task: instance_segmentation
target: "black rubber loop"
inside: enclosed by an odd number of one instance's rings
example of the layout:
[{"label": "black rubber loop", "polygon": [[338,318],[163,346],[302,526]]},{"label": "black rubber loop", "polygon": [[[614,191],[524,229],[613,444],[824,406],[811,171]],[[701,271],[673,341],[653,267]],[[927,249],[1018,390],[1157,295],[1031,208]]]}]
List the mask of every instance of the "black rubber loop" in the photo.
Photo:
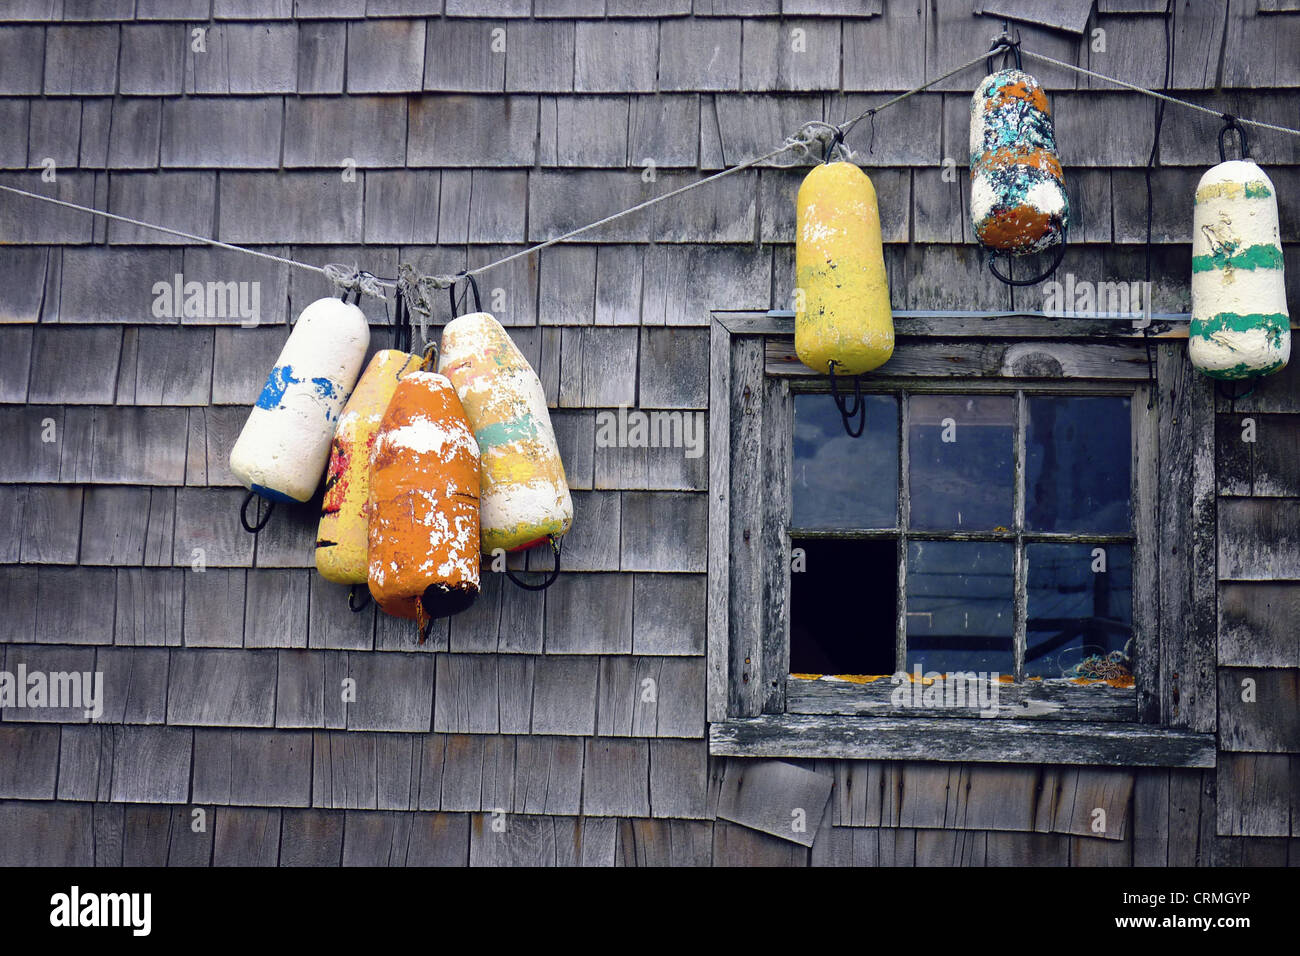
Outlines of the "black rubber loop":
[{"label": "black rubber loop", "polygon": [[1003,56],[1003,64],[1001,68],[1005,69],[1006,57],[1011,54],[1016,70],[1023,70],[1022,58],[1020,51],[1020,39],[1018,35],[1014,39],[1005,31],[1004,33],[995,38],[986,58],[986,74],[994,73],[993,64],[993,59],[1000,51]]},{"label": "black rubber loop", "polygon": [[[834,134],[826,147],[823,158],[823,164],[827,164],[832,163],[835,149],[843,143],[845,134],[843,129],[836,127]],[[874,116],[874,109],[869,112]]]},{"label": "black rubber loop", "polygon": [[1051,276],[1061,264],[1065,251],[1066,244],[1064,238],[1059,244],[1050,266],[1042,273],[1029,279],[1017,280],[1004,275],[998,270],[995,263],[997,254],[994,250],[989,249],[988,265],[990,270],[995,277],[1007,285],[1015,287],[1022,287],[1036,285]]},{"label": "black rubber loop", "polygon": [[543,582],[536,584],[525,582],[515,576],[515,572],[507,566],[505,570],[506,575],[516,586],[528,591],[542,591],[548,588],[555,582],[561,569],[561,547],[559,539],[553,535],[548,536],[554,555],[555,563],[547,578]]},{"label": "black rubber loop", "polygon": [[368,588],[364,591],[365,598],[363,602],[358,605],[356,602],[356,596],[360,585],[353,584],[349,589],[348,602],[348,606],[351,612],[358,613],[364,610],[371,603],[371,597]]},{"label": "black rubber loop", "polygon": [[[861,436],[865,427],[865,403],[861,391],[861,376],[854,376],[854,401],[852,406],[848,406],[848,397],[839,395],[834,370],[836,362],[832,360],[827,363],[832,398],[841,416],[845,430],[849,437],[856,438]],[[855,416],[858,420],[855,427],[852,420]]]},{"label": "black rubber loop", "polygon": [[[1229,401],[1230,405],[1235,405],[1235,402],[1250,395],[1258,386],[1260,379],[1259,375],[1245,379],[1232,381],[1234,388],[1232,392],[1227,391],[1228,381],[1222,380],[1216,380],[1216,391],[1218,395]],[[1235,388],[1239,384],[1249,384],[1249,388],[1239,392]]]},{"label": "black rubber loop", "polygon": [[[473,294],[476,312],[482,312],[480,293],[475,277],[465,272],[461,272],[457,278],[463,278],[467,280],[469,287]],[[455,292],[455,283],[448,286],[452,317],[456,317],[460,315]]]},{"label": "black rubber loop", "polygon": [[1218,142],[1221,163],[1226,161],[1225,139],[1229,131],[1235,130],[1239,138],[1241,153],[1241,159],[1245,160],[1251,158],[1249,143],[1244,128],[1232,114],[1223,114],[1224,124],[1219,133]]},{"label": "black rubber loop", "polygon": [[261,498],[255,492],[249,491],[240,509],[240,519],[243,529],[250,534],[256,534],[265,527],[274,510],[275,502],[270,500],[265,514],[260,516],[256,524],[250,524],[247,514],[247,505],[257,497],[259,503],[258,507],[259,513]]}]

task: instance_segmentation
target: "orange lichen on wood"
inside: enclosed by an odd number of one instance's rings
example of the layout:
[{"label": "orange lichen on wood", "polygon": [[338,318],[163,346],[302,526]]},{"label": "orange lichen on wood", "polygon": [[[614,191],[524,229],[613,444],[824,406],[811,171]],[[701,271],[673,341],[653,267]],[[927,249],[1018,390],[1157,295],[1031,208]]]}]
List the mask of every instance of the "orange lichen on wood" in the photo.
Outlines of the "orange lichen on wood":
[{"label": "orange lichen on wood", "polygon": [[421,621],[457,613],[471,605],[479,590],[479,452],[456,392],[447,378],[430,371],[409,372],[398,384],[381,423],[371,454],[368,588],[385,613]]}]

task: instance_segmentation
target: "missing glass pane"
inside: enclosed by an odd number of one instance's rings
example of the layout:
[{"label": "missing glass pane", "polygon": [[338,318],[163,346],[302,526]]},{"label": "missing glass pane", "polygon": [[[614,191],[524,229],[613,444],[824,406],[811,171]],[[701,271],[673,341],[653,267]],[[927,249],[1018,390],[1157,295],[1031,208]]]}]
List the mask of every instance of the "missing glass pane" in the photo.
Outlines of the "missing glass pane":
[{"label": "missing glass pane", "polygon": [[795,557],[791,572],[790,647],[790,671],[799,674],[883,675],[895,672],[897,545],[894,540],[837,540],[796,538],[792,541]]},{"label": "missing glass pane", "polygon": [[1132,622],[1131,547],[1112,543],[1108,545],[1040,543],[1026,545],[1028,593],[1025,674],[1033,677],[1107,679],[1122,685],[1132,682]]},{"label": "missing glass pane", "polygon": [[910,527],[923,530],[1008,530],[1013,524],[1014,477],[1014,427],[1015,399],[1010,396],[972,396],[916,395],[909,399]]},{"label": "missing glass pane", "polygon": [[1078,397],[1032,396],[1027,399],[1028,422],[1026,436],[1026,527],[1032,531],[1108,534],[1128,532],[1131,528],[1131,399],[1126,397]]},{"label": "missing glass pane", "polygon": [[1013,544],[1000,542],[911,541],[908,547],[907,574],[907,670],[950,672],[961,670],[1014,674]]},{"label": "missing glass pane", "polygon": [[846,435],[840,415],[827,394],[797,394],[794,401],[795,418],[793,444],[793,504],[792,525],[797,528],[836,528],[883,529],[896,527],[899,444],[898,433],[898,399],[891,395],[864,395],[866,421],[862,436],[855,439]]}]

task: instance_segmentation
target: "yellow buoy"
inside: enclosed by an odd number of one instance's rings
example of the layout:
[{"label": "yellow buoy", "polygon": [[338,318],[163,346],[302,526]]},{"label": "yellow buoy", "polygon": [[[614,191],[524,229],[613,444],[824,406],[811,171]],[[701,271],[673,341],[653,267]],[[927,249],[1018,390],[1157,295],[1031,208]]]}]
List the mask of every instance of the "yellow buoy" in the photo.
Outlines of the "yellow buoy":
[{"label": "yellow buoy", "polygon": [[419,357],[397,350],[381,350],[371,359],[339,418],[331,449],[316,545],[316,568],[325,579],[342,584],[364,584],[368,576],[368,514],[370,452],[384,414],[402,376],[422,366]]},{"label": "yellow buoy", "polygon": [[867,175],[854,164],[840,161],[816,166],[804,179],[797,196],[795,346],[799,360],[819,373],[827,373],[832,362],[837,375],[856,375],[876,369],[890,359],[895,344],[876,191]]},{"label": "yellow buoy", "polygon": [[455,386],[480,448],[482,473],[481,516],[482,549],[486,557],[498,549],[512,552],[567,533],[572,520],[571,499],[540,380],[502,326],[489,313],[479,312],[454,318],[443,330],[439,369]]}]

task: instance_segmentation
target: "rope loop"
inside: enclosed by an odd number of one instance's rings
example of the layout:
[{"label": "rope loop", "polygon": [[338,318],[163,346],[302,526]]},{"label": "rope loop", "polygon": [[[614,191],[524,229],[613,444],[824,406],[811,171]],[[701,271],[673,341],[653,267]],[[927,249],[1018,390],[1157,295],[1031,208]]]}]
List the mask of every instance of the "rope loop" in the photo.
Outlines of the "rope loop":
[{"label": "rope loop", "polygon": [[1065,251],[1065,240],[1063,236],[1050,263],[1046,270],[1040,274],[1031,278],[1019,280],[1013,279],[1000,272],[996,265],[997,251],[985,248],[988,253],[988,266],[993,275],[1008,286],[1021,287],[1036,285],[1045,280],[1053,274],[1062,262]]},{"label": "rope loop", "polygon": [[[1232,391],[1228,389],[1229,382],[1225,380],[1215,380],[1216,393],[1230,403],[1230,411],[1235,411],[1235,402],[1248,396],[1258,387],[1261,376],[1253,376],[1245,379],[1232,381]],[[1237,391],[1237,385],[1250,385],[1243,391]]]},{"label": "rope loop", "polygon": [[[475,312],[482,312],[481,300],[478,286],[475,277],[463,269],[455,278],[467,280],[468,285],[473,294],[475,307]],[[455,282],[448,286],[452,318],[460,316],[455,291]],[[462,297],[462,303],[466,300]]]},{"label": "rope loop", "polygon": [[528,591],[543,591],[550,587],[557,579],[561,569],[561,553],[562,547],[561,540],[554,535],[547,535],[554,555],[554,566],[544,581],[534,584],[523,581],[516,576],[514,571],[507,566],[505,572],[510,581],[522,589]]},{"label": "rope loop", "polygon": [[[263,499],[250,489],[244,500],[240,510],[240,519],[242,527],[246,532],[256,535],[266,526],[275,508],[274,500],[268,502],[268,507],[265,514],[261,514],[261,503]],[[257,511],[260,515],[255,523],[250,523],[247,512],[248,505],[254,498],[258,499]]]},{"label": "rope loop", "polygon": [[[853,377],[854,388],[853,403],[850,407],[847,395],[841,396],[836,385],[835,367],[837,363],[831,359],[828,363],[828,373],[832,398],[841,416],[845,430],[849,437],[856,438],[861,436],[865,427],[865,401],[861,392],[861,375]],[[852,421],[856,417],[856,426]]]},{"label": "rope loop", "polygon": [[1229,132],[1235,130],[1239,137],[1241,160],[1249,160],[1251,156],[1250,148],[1245,129],[1233,114],[1223,114],[1224,124],[1219,133],[1218,140],[1219,153],[1221,162],[1226,162],[1226,137]]}]

